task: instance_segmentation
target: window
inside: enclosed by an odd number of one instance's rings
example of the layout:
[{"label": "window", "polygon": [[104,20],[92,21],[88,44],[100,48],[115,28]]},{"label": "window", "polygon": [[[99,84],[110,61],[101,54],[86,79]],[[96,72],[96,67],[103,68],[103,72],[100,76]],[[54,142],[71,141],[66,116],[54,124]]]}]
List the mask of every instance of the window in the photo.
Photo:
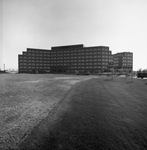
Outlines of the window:
[{"label": "window", "polygon": [[93,59],[89,59],[89,61],[93,61]]}]

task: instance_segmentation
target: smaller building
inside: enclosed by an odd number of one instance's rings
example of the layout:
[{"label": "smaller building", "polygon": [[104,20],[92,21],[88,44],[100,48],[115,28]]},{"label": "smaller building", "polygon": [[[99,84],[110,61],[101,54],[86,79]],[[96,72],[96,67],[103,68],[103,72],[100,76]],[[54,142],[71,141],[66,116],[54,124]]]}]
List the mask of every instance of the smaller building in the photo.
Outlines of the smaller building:
[{"label": "smaller building", "polygon": [[132,72],[133,68],[133,53],[131,52],[120,52],[122,53],[117,53],[113,55],[113,62],[114,70],[117,72],[129,72],[127,73]]}]

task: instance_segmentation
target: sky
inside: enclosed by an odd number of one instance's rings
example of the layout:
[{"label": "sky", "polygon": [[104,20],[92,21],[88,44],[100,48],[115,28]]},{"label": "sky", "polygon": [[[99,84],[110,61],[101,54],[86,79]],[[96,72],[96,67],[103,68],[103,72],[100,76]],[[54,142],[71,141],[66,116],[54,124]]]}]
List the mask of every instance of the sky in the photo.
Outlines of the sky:
[{"label": "sky", "polygon": [[146,69],[147,67],[147,0],[0,0],[0,65],[2,70],[5,63],[5,69],[18,69],[18,54],[22,54],[22,51],[26,51],[26,48],[32,48],[51,49],[52,46],[60,46],[65,45],[84,44],[85,47],[92,46],[109,46],[109,47],[113,54],[119,52],[133,52],[133,69],[136,70],[141,69],[139,68]]}]

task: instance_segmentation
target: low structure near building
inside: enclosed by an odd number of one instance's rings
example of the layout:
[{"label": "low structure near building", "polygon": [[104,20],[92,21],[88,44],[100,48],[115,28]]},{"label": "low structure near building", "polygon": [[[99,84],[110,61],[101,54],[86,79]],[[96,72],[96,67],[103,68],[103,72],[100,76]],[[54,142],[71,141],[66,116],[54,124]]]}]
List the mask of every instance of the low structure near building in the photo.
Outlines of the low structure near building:
[{"label": "low structure near building", "polygon": [[146,78],[147,78],[147,73],[145,72],[138,72],[137,75],[138,78],[143,78],[141,79]]}]

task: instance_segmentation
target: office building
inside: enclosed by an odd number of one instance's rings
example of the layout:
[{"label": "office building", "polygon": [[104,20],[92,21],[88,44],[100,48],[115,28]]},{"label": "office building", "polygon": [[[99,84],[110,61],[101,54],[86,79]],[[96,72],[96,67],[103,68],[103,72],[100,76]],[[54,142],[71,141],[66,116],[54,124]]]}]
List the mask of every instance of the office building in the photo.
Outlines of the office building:
[{"label": "office building", "polygon": [[90,74],[96,73],[109,72],[113,66],[113,58],[112,53],[107,46],[106,46],[84,47],[83,44],[79,44],[81,45],[72,45],[66,46],[52,47],[51,50],[27,48],[27,51],[23,51],[23,53],[22,54],[18,56],[18,65],[19,73],[65,73],[74,74],[74,73],[78,74],[78,73],[82,74],[87,73],[92,73]]}]

